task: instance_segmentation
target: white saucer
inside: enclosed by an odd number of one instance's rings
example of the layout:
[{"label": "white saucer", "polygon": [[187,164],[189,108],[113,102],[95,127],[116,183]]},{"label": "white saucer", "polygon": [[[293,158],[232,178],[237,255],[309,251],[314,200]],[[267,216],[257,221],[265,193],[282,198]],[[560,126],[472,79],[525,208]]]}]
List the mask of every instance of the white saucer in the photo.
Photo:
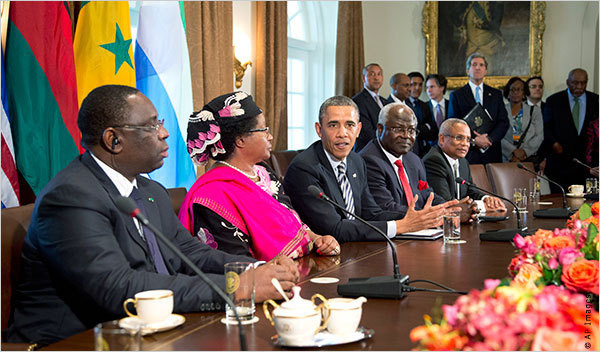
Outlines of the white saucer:
[{"label": "white saucer", "polygon": [[[171,314],[168,318],[161,322],[149,324],[144,324],[144,327],[142,329],[142,335],[146,335],[158,332],[160,332],[172,329],[184,323],[186,319],[182,316],[178,314]],[[130,328],[134,328],[140,324],[143,324],[139,318],[135,317],[127,317],[119,320],[119,326],[126,329]]]},{"label": "white saucer", "polygon": [[[231,319],[229,319],[226,317],[225,317],[221,319],[220,322],[226,325],[237,325],[238,323],[236,319],[235,318]],[[251,319],[247,320],[243,320],[241,321],[242,325],[246,325],[253,324],[259,321],[259,317],[255,316]]]},{"label": "white saucer", "polygon": [[372,337],[374,334],[374,330],[361,327],[359,327],[356,332],[347,336],[341,336],[335,335],[327,331],[324,331],[317,333],[312,341],[307,341],[301,344],[286,344],[278,335],[272,336],[272,341],[276,346],[299,347],[318,347],[338,345],[350,343],[358,341]]},{"label": "white saucer", "polygon": [[330,277],[321,277],[317,278],[314,278],[310,279],[310,282],[321,284],[325,284],[336,283],[340,281],[338,278]]},{"label": "white saucer", "polygon": [[566,193],[567,198],[568,197],[575,198],[583,198],[585,194],[585,193],[578,194],[570,193]]}]

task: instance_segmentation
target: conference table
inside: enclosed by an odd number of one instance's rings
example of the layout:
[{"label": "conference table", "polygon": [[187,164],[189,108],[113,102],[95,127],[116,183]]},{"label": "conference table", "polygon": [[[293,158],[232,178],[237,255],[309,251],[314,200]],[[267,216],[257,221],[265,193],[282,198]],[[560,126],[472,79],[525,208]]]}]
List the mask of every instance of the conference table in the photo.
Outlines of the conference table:
[{"label": "conference table", "polygon": [[[459,291],[466,291],[483,288],[484,280],[488,278],[500,279],[508,276],[507,268],[516,250],[510,242],[480,241],[479,234],[483,231],[506,228],[516,228],[515,214],[508,209],[509,220],[498,222],[485,222],[461,225],[461,237],[467,243],[459,244],[444,244],[442,238],[434,241],[416,240],[394,240],[401,273],[409,275],[411,280],[425,279],[440,283]],[[416,346],[409,339],[410,330],[424,323],[423,316],[440,314],[441,304],[451,304],[458,298],[457,294],[418,291],[409,293],[400,300],[370,298],[363,306],[362,327],[375,330],[372,337],[352,343],[321,348],[329,350],[410,350]],[[334,257],[320,257],[312,254],[297,260],[301,276],[299,285],[302,289],[301,296],[308,299],[316,292],[328,298],[338,297],[336,284],[314,284],[310,279],[320,277],[336,277],[344,284],[349,278],[393,275],[391,252],[387,242],[346,242],[341,245],[341,255]],[[186,323],[174,329],[143,337],[142,350],[239,350],[238,326],[221,324],[224,313],[185,313]],[[277,332],[264,315],[261,304],[257,304],[256,316],[260,319],[257,323],[245,326],[248,350],[273,350],[282,349],[273,343],[272,338]],[[527,213],[522,214],[523,220],[532,232],[539,228],[550,229],[564,227],[566,219],[542,219],[533,217],[533,210],[562,206],[562,198],[556,195],[542,196],[542,201],[552,201],[552,206],[529,203]],[[93,350],[93,330],[89,330],[45,347],[44,350]],[[573,209],[578,209],[585,200],[581,198],[568,199],[568,205]],[[437,288],[429,284],[418,282],[410,285],[417,287]]]}]

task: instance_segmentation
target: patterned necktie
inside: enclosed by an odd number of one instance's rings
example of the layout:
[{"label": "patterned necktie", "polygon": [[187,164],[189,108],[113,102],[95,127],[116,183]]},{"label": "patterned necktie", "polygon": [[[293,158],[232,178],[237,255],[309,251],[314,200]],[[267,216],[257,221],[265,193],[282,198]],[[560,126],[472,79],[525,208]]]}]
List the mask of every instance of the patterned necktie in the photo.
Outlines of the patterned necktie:
[{"label": "patterned necktie", "polygon": [[442,114],[440,105],[438,102],[436,109],[436,121],[438,128],[439,128],[442,123],[444,119],[443,114]]},{"label": "patterned necktie", "polygon": [[[353,193],[348,179],[346,173],[346,166],[344,162],[341,162],[338,166],[338,182],[340,186],[346,207],[346,210],[354,214],[355,207],[354,209]],[[346,214],[347,218],[351,220],[355,218],[352,215]]]},{"label": "patterned necktie", "polygon": [[383,107],[383,105],[379,96],[377,95],[375,95],[374,98],[376,102],[380,108],[381,110]]},{"label": "patterned necktie", "polygon": [[475,90],[475,99],[476,103],[481,103],[481,99],[480,94],[481,89],[478,85]]},{"label": "patterned necktie", "polygon": [[[154,233],[145,226],[141,224],[143,232],[142,238],[145,238],[146,241],[154,262],[155,267],[158,273],[163,274],[169,275],[168,269],[167,269],[156,240]],[[129,197],[135,200],[141,213],[147,216],[141,195],[137,187],[134,187]]]},{"label": "patterned necktie", "polygon": [[399,158],[398,160],[393,163],[398,167],[398,173],[401,184],[403,189],[406,196],[407,203],[410,207],[411,201],[412,203],[413,195],[412,190],[409,182],[404,171],[404,168],[401,160]]},{"label": "patterned necktie", "polygon": [[[459,163],[454,163],[452,167],[453,167],[454,173],[455,178],[459,177],[458,164]],[[460,199],[460,184],[458,183],[456,183],[456,199]]]},{"label": "patterned necktie", "polygon": [[572,115],[576,130],[578,131],[578,135],[579,133],[579,116],[580,110],[579,97],[574,97],[574,101],[575,101],[572,111]]}]

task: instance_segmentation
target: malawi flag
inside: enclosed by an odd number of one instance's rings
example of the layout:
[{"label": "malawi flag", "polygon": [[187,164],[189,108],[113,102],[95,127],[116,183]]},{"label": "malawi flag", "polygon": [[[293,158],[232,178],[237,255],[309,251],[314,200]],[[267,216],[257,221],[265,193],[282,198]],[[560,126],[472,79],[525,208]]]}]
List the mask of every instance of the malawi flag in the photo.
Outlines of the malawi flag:
[{"label": "malawi flag", "polygon": [[119,84],[135,87],[136,83],[133,55],[129,8],[129,3],[125,1],[90,1],[81,3],[81,7],[77,21],[74,42],[74,50],[77,79],[77,89],[79,101],[79,106],[91,90],[99,86],[109,84]]},{"label": "malawi flag", "polygon": [[11,1],[5,52],[5,67],[7,95],[17,168],[37,195],[51,178],[82,151],[80,143],[81,137],[77,125],[77,114],[78,110],[76,81],[72,42],[71,20],[65,2],[21,2]]}]

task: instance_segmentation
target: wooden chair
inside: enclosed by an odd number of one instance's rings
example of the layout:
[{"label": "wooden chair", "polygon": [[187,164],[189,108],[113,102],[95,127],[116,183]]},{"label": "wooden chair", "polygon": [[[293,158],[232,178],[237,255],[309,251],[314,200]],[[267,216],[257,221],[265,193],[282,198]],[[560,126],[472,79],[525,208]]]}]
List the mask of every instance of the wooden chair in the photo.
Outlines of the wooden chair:
[{"label": "wooden chair", "polygon": [[[509,199],[513,199],[514,188],[526,188],[529,193],[529,180],[536,176],[518,168],[516,162],[507,162],[505,163],[492,163],[486,164],[487,172],[494,192]],[[522,164],[527,168],[534,171],[533,163],[529,162],[523,162]]]},{"label": "wooden chair", "polygon": [[480,164],[471,164],[470,167],[471,176],[474,184],[479,187],[488,191],[493,192],[493,190],[484,165]]},{"label": "wooden chair", "polygon": [[282,180],[285,175],[286,171],[294,157],[304,150],[294,150],[274,151],[271,153],[270,162],[272,165],[275,172]]},{"label": "wooden chair", "polygon": [[173,208],[176,215],[178,215],[180,209],[184,199],[187,193],[187,191],[185,187],[180,187],[176,188],[171,188],[167,189],[171,199]]},{"label": "wooden chair", "polygon": [[[13,288],[19,281],[22,249],[34,206],[34,204],[29,204],[24,206],[2,209],[1,212],[1,270],[2,274],[1,281],[1,327],[3,331],[8,327],[8,322],[11,310],[11,303]],[[36,347],[25,343],[2,343],[1,350],[31,350]]]}]

